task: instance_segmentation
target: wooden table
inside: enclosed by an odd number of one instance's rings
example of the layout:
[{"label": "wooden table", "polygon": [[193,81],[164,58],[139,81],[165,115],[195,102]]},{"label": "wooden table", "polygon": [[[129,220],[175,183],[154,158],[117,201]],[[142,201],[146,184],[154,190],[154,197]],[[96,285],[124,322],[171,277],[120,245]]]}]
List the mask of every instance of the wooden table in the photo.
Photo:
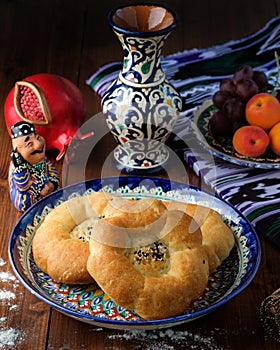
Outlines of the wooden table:
[{"label": "wooden table", "polygon": [[[88,118],[94,116],[95,136],[104,135],[96,145],[89,157],[85,171],[81,171],[78,157],[70,161],[69,168],[63,166],[63,161],[55,161],[57,151],[48,152],[49,157],[61,174],[63,184],[69,184],[89,178],[120,175],[119,171],[113,166],[111,153],[115,143],[106,128],[104,120],[100,114],[100,98],[85,83],[86,79],[104,63],[122,59],[122,52],[118,42],[107,23],[107,13],[111,8],[128,1],[110,0],[96,2],[88,0],[77,1],[55,0],[40,2],[33,0],[19,1],[1,0],[0,5],[0,104],[1,108],[0,131],[1,146],[0,151],[0,277],[0,348],[32,350],[135,349],[209,349],[256,350],[279,349],[279,343],[266,338],[259,319],[259,307],[263,299],[279,287],[279,249],[261,237],[262,257],[260,267],[255,278],[248,288],[235,298],[214,312],[200,319],[168,330],[144,332],[133,336],[127,332],[95,327],[75,320],[58,312],[36,298],[15,279],[8,260],[7,249],[10,232],[20,215],[10,202],[7,179],[10,160],[11,142],[8,136],[3,115],[3,105],[6,97],[15,82],[29,75],[41,72],[55,73],[66,77],[79,86],[86,100]],[[166,42],[164,54],[174,53],[185,49],[206,47],[248,35],[262,28],[267,21],[280,14],[280,0],[237,0],[233,1],[211,0],[198,1],[162,0],[161,3],[173,8],[179,15],[179,25]],[[177,175],[175,170],[171,178],[200,186],[200,180],[189,169],[183,174]],[[11,346],[4,346],[4,336],[10,334]],[[16,340],[12,337],[17,332],[18,336]]]}]

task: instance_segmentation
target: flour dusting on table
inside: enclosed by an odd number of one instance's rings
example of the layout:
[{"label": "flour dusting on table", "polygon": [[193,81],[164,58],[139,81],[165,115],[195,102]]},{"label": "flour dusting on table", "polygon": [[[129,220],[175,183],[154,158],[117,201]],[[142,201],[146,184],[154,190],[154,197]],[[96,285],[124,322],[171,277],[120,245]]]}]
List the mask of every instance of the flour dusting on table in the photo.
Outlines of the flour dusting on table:
[{"label": "flour dusting on table", "polygon": [[12,328],[1,328],[0,331],[0,349],[5,349],[9,348],[9,347],[14,349],[15,347],[18,343],[23,341],[23,337],[20,331],[16,329]]},{"label": "flour dusting on table", "polygon": [[[167,350],[186,349],[186,345],[189,350],[225,350],[225,348],[220,346],[215,343],[215,340],[211,334],[206,335],[198,330],[196,334],[189,331],[179,331],[171,329],[167,329],[165,330],[147,330],[125,331],[120,334],[115,334],[109,335],[108,339],[115,340],[130,340],[139,341],[139,345],[134,346],[135,349],[148,350]],[[215,332],[219,332],[221,330],[215,330]],[[115,346],[112,348],[115,349]]]},{"label": "flour dusting on table", "polygon": [[[0,260],[0,313],[2,308],[8,308],[11,316],[13,316],[13,314],[18,308],[16,293],[15,292],[19,285],[19,281],[17,280],[15,276],[8,271],[3,271],[6,263],[1,257]],[[24,332],[19,329],[15,328],[9,326],[9,317],[0,317],[0,349],[15,349],[18,345],[24,341]]]}]

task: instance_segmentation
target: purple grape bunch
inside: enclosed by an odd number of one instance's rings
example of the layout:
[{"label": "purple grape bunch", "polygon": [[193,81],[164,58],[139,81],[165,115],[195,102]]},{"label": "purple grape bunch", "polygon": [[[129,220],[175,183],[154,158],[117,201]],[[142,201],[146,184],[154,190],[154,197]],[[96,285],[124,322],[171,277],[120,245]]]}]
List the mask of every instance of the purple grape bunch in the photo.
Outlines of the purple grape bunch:
[{"label": "purple grape bunch", "polygon": [[212,116],[209,123],[211,132],[214,137],[225,136],[232,136],[237,129],[247,124],[245,113],[245,107],[250,98],[261,92],[267,92],[269,85],[267,77],[265,73],[258,70],[254,70],[250,65],[244,65],[237,69],[231,77],[224,78],[220,83],[219,89],[213,96],[212,100],[217,109]]}]

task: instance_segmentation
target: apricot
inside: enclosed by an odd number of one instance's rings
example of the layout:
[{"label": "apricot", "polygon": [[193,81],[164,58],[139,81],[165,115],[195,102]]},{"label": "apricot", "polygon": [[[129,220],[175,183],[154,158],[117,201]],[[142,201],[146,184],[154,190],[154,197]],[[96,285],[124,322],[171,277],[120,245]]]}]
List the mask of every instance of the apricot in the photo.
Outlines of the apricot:
[{"label": "apricot", "polygon": [[251,125],[259,126],[265,130],[270,130],[276,123],[280,122],[280,104],[277,98],[271,94],[267,93],[258,93],[249,99],[246,105],[245,112],[247,122]]},{"label": "apricot", "polygon": [[273,152],[277,155],[280,156],[280,122],[276,124],[275,124],[270,131],[268,135],[269,135],[270,141],[270,147]]},{"label": "apricot", "polygon": [[234,134],[232,140],[234,149],[240,154],[245,156],[252,157],[257,157],[263,154],[266,150],[270,142],[269,136],[265,130],[258,126],[248,125],[240,127]]}]

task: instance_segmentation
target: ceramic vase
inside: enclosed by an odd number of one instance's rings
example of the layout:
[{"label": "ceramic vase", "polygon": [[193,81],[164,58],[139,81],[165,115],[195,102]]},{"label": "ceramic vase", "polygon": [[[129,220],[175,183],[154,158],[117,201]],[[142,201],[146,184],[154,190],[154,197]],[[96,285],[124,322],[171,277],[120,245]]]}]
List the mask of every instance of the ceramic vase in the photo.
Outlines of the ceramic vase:
[{"label": "ceramic vase", "polygon": [[168,36],[174,29],[177,23],[177,17],[173,11],[162,6],[149,4],[139,4],[120,7],[111,11],[108,16],[109,24],[119,39],[123,50],[123,65],[117,79],[112,83],[104,94],[101,102],[103,113],[109,128],[119,144],[113,152],[117,167],[127,172],[156,171],[162,168],[169,158],[169,152],[164,144],[172,131],[181,109],[182,103],[179,93],[167,80],[161,65],[160,59],[165,41]]}]

